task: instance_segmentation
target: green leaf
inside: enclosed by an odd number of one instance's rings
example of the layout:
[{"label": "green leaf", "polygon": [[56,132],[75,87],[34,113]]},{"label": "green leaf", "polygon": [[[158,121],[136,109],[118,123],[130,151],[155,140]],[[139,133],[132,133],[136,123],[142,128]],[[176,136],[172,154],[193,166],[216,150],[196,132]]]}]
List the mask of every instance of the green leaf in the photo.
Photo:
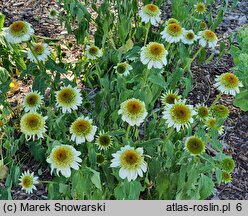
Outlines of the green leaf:
[{"label": "green leaf", "polygon": [[49,58],[47,62],[46,60],[46,68],[52,70],[52,71],[56,71],[60,73],[66,73],[67,71],[66,69],[62,68],[54,61],[50,58]]},{"label": "green leaf", "polygon": [[223,56],[225,53],[225,46],[226,48],[225,43],[224,41],[221,41],[220,46],[220,53],[218,57],[218,60],[220,60]]},{"label": "green leaf", "polygon": [[164,77],[160,74],[155,74],[157,75],[153,74],[150,74],[148,80],[149,78],[150,83],[151,81],[152,83],[157,85],[163,88],[164,89],[166,89],[168,85],[166,81],[165,83]]},{"label": "green leaf", "polygon": [[214,55],[214,53],[213,53],[206,59],[205,64],[207,64],[213,59]]},{"label": "green leaf", "polygon": [[154,157],[149,164],[149,173],[151,180],[155,180],[155,179],[159,174],[162,168],[162,164],[158,157]]},{"label": "green leaf", "polygon": [[5,17],[0,11],[0,32],[4,26]]},{"label": "green leaf", "polygon": [[221,170],[217,168],[215,172],[216,177],[218,185],[219,184],[220,185],[221,184],[222,176],[222,171]]},{"label": "green leaf", "polygon": [[1,67],[0,68],[0,84],[1,84],[7,81],[10,76],[9,73],[5,68]]},{"label": "green leaf", "polygon": [[211,25],[211,30],[214,31],[222,21],[224,16],[224,10],[223,9],[219,11],[217,15],[217,17],[212,26]]},{"label": "green leaf", "polygon": [[61,183],[59,183],[59,193],[61,193],[65,195],[67,194],[69,190],[67,189],[69,189],[69,185]]},{"label": "green leaf", "polygon": [[123,181],[125,182],[121,182],[115,189],[114,192],[116,199],[121,200],[135,200],[139,199],[140,193],[140,192],[144,191],[144,186],[143,188],[139,181],[133,181],[129,182],[127,181]]},{"label": "green leaf", "polygon": [[91,178],[92,183],[100,190],[102,191],[101,181],[100,177],[100,173],[88,167],[85,167],[93,173],[93,174]]},{"label": "green leaf", "polygon": [[45,164],[45,156],[46,150],[42,145],[42,140],[38,140],[40,141],[30,142],[29,143],[29,149],[31,154],[35,159],[36,160],[39,162],[44,162]]},{"label": "green leaf", "polygon": [[199,181],[199,189],[200,197],[202,200],[207,198],[208,197],[213,193],[214,189],[214,184],[211,178],[207,177],[209,176],[202,175]]},{"label": "green leaf", "polygon": [[171,185],[171,183],[168,175],[163,172],[161,173],[159,173],[158,176],[156,180],[156,190],[158,191],[159,199],[164,198],[164,196],[166,197],[168,193],[168,191]]},{"label": "green leaf", "polygon": [[244,111],[248,111],[248,90],[244,90],[246,91],[243,91],[237,94],[233,102],[234,105],[238,107],[242,110]]},{"label": "green leaf", "polygon": [[61,198],[60,194],[58,193],[59,189],[59,184],[55,184],[52,183],[48,184],[47,188],[48,194],[48,200],[60,200]]}]

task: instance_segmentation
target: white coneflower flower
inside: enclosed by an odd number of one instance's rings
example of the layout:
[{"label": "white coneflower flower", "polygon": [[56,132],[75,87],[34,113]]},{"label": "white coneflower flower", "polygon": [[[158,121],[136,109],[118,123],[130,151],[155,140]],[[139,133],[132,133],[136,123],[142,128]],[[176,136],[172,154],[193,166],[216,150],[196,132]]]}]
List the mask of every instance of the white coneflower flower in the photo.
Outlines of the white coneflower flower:
[{"label": "white coneflower flower", "polygon": [[201,14],[205,13],[206,9],[206,7],[204,3],[200,2],[196,4],[195,5],[195,10],[196,12]]},{"label": "white coneflower flower", "polygon": [[163,113],[163,117],[168,125],[168,127],[175,127],[178,133],[182,127],[183,129],[189,127],[192,122],[193,124],[193,117],[196,113],[194,110],[192,105],[187,105],[185,104],[186,100],[180,100],[173,104],[167,104],[166,109]]},{"label": "white coneflower flower", "polygon": [[195,40],[197,40],[197,37],[192,30],[186,30],[184,33],[183,37],[182,38],[182,42],[185,44],[189,44],[189,45],[194,43]]},{"label": "white coneflower flower", "polygon": [[71,176],[71,168],[78,170],[80,165],[78,163],[82,162],[82,159],[78,157],[82,154],[73,147],[69,145],[58,145],[60,146],[55,146],[52,150],[48,158],[47,157],[47,162],[51,164],[51,174],[55,168],[56,170],[56,172],[58,176],[60,171],[61,173],[61,174],[67,178]]},{"label": "white coneflower flower", "polygon": [[71,124],[70,129],[70,133],[72,134],[71,139],[71,140],[76,142],[76,144],[80,144],[85,142],[86,140],[90,142],[94,140],[94,136],[96,132],[97,128],[97,127],[92,125],[92,120],[87,117],[85,117],[83,116],[78,118]]},{"label": "white coneflower flower", "polygon": [[[40,61],[46,62],[44,61],[46,61],[49,54],[50,54],[50,50],[47,44],[45,43],[43,44],[34,44],[32,50],[28,49],[27,54],[28,59],[29,59],[34,62],[37,63],[37,58],[39,62]],[[36,54],[36,58],[35,56]]]},{"label": "white coneflower flower", "polygon": [[111,147],[113,143],[112,138],[112,137],[103,131],[100,131],[99,135],[96,137],[96,141],[95,143],[101,151],[102,150],[106,150],[110,147]]},{"label": "white coneflower flower", "polygon": [[218,131],[219,135],[222,135],[224,131],[224,129],[223,125],[219,126],[218,127],[217,120],[218,119],[210,117],[206,119],[205,126],[207,130],[209,130],[214,129]]},{"label": "white coneflower flower", "polygon": [[237,76],[232,73],[226,72],[228,73],[224,73],[218,76],[217,75],[215,81],[217,82],[214,85],[219,91],[225,94],[229,94],[234,96],[238,93],[240,92],[239,87],[243,87],[243,85],[239,80]]},{"label": "white coneflower flower", "polygon": [[184,36],[184,32],[185,30],[177,23],[171,23],[173,24],[168,24],[165,28],[161,33],[163,39],[164,39],[169,43],[176,43],[180,41],[183,37]]},{"label": "white coneflower flower", "polygon": [[198,33],[199,43],[202,47],[206,47],[208,45],[209,48],[213,48],[217,45],[218,39],[216,35],[213,31],[209,30],[203,30],[205,31],[201,31]]},{"label": "white coneflower flower", "polygon": [[39,114],[35,112],[30,112],[23,115],[20,121],[20,126],[21,132],[25,134],[26,139],[34,138],[33,139],[34,141],[36,134],[38,138],[43,138],[43,133],[47,132],[46,131],[45,121],[47,118],[48,117],[43,117]]},{"label": "white coneflower flower", "polygon": [[126,122],[130,125],[132,126],[136,125],[139,126],[144,120],[147,115],[148,114],[146,110],[145,104],[144,102],[134,98],[126,100],[122,103],[121,104],[120,109],[118,112],[119,115],[122,115],[122,120]]},{"label": "white coneflower flower", "polygon": [[165,105],[169,104],[173,104],[181,98],[181,97],[182,96],[178,95],[178,91],[177,90],[175,91],[170,90],[166,91],[166,93],[162,94],[161,99],[162,104]]},{"label": "white coneflower flower", "polygon": [[203,104],[197,104],[195,108],[196,114],[197,112],[196,118],[197,118],[201,121],[205,121],[206,119],[207,117],[208,119],[209,114],[209,110],[207,106]]},{"label": "white coneflower flower", "polygon": [[29,40],[32,34],[34,34],[34,31],[29,23],[22,21],[14,21],[9,27],[5,29],[6,39],[8,42],[16,44],[19,43]]},{"label": "white coneflower flower", "polygon": [[151,42],[146,46],[141,48],[141,56],[140,56],[142,64],[148,65],[148,69],[151,69],[152,67],[161,69],[162,67],[167,65],[167,60],[166,58],[168,53],[166,49],[165,50],[164,45],[156,42]]},{"label": "white coneflower flower", "polygon": [[61,107],[62,108],[62,112],[64,113],[69,112],[70,114],[72,110],[77,110],[78,108],[82,103],[82,99],[81,94],[79,89],[75,87],[74,88],[70,85],[66,86],[68,87],[63,87],[58,91],[56,93],[56,103],[57,107]]},{"label": "white coneflower flower", "polygon": [[141,21],[146,23],[150,22],[152,25],[156,26],[160,21],[160,16],[161,12],[159,8],[156,5],[152,4],[147,4],[149,5],[145,5],[139,12],[139,16],[141,17]]},{"label": "white coneflower flower", "polygon": [[143,172],[145,173],[147,170],[147,164],[144,160],[143,152],[143,148],[139,148],[135,149],[134,148],[127,145],[128,146],[123,147],[118,151],[111,156],[115,157],[110,161],[112,162],[110,166],[111,167],[120,167],[119,174],[119,176],[123,179],[127,178],[130,183],[131,180],[135,180],[138,176],[143,177]]},{"label": "white coneflower flower", "polygon": [[49,12],[49,18],[53,19],[57,18],[58,15],[58,11],[54,8],[52,7]]},{"label": "white coneflower flower", "polygon": [[194,156],[199,155],[205,152],[205,145],[202,140],[199,137],[193,136],[187,138],[185,144],[185,148],[190,154]]},{"label": "white coneflower flower", "polygon": [[85,53],[86,51],[86,55],[89,59],[94,60],[99,58],[103,55],[102,50],[97,47],[98,46],[90,45],[92,46],[88,45],[86,47]]},{"label": "white coneflower flower", "polygon": [[27,112],[36,112],[40,106],[42,102],[43,98],[43,97],[39,92],[35,91],[32,91],[30,92],[24,97],[23,102],[24,111]]},{"label": "white coneflower flower", "polygon": [[133,69],[132,66],[125,62],[121,63],[118,63],[117,66],[114,66],[114,69],[117,71],[115,72],[121,76],[127,76],[129,75],[131,70]]},{"label": "white coneflower flower", "polygon": [[165,25],[174,24],[174,23],[179,24],[179,21],[177,19],[173,18],[169,18],[165,23]]},{"label": "white coneflower flower", "polygon": [[19,185],[23,188],[22,189],[26,190],[26,193],[30,194],[31,193],[38,188],[34,185],[39,183],[38,181],[38,177],[35,177],[33,171],[31,174],[29,170],[28,171],[24,171],[20,177],[19,181],[20,181]]}]

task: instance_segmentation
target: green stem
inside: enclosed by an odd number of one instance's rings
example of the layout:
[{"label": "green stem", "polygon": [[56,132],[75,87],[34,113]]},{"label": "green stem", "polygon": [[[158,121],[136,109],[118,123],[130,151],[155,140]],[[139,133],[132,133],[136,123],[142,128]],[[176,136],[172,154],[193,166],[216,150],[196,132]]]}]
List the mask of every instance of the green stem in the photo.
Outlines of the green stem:
[{"label": "green stem", "polygon": [[203,48],[202,45],[195,54],[191,60],[191,62],[193,62]]},{"label": "green stem", "polygon": [[171,43],[168,43],[167,47],[166,45],[166,50],[168,51],[171,45]]},{"label": "green stem", "polygon": [[150,23],[148,23],[147,27],[146,31],[147,29],[144,42],[144,47],[146,45],[148,37],[148,35],[150,27]]},{"label": "green stem", "polygon": [[47,139],[51,141],[55,141],[55,140],[51,138],[48,134],[44,133],[44,135]]},{"label": "green stem", "polygon": [[4,136],[0,137],[0,153],[1,161],[0,165],[4,165],[4,160],[3,162],[4,157],[3,159],[2,145],[2,137]]},{"label": "green stem", "polygon": [[165,139],[165,143],[168,141],[172,133],[173,133],[174,129],[172,126],[169,130],[167,135]]},{"label": "green stem", "polygon": [[38,182],[43,183],[48,183],[55,184],[59,182],[55,182],[46,180],[42,180]]},{"label": "green stem", "polygon": [[210,107],[210,109],[218,102],[222,95],[221,91],[217,96],[213,102]]},{"label": "green stem", "polygon": [[126,132],[126,141],[128,141],[129,132],[130,132],[131,127],[128,123],[128,126]]},{"label": "green stem", "polygon": [[144,74],[145,72],[144,83],[143,87],[145,88],[147,84],[148,79],[149,71],[148,69],[145,69]]},{"label": "green stem", "polygon": [[189,64],[188,63],[183,69],[184,72],[186,68],[187,68],[188,64],[190,69],[192,63],[198,55],[203,48],[202,45],[194,55],[190,61]]},{"label": "green stem", "polygon": [[140,141],[139,130],[138,126],[135,126],[135,134],[137,135],[136,138],[139,142]]}]

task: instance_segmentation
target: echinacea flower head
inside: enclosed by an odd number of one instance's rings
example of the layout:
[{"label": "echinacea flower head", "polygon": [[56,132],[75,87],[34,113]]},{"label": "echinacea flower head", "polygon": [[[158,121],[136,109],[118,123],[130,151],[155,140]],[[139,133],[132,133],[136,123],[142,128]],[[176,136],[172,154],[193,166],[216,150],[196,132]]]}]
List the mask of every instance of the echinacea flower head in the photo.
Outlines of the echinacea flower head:
[{"label": "echinacea flower head", "polygon": [[160,22],[160,16],[161,12],[159,8],[156,5],[152,4],[148,4],[144,6],[139,12],[139,16],[141,17],[141,21],[146,23],[150,22],[153,26],[157,26],[155,25]]},{"label": "echinacea flower head", "polygon": [[96,143],[95,143],[101,151],[102,150],[106,150],[110,147],[112,146],[113,142],[112,137],[108,134],[103,131],[100,131],[99,135],[96,138]]},{"label": "echinacea flower head", "polygon": [[135,180],[138,176],[143,177],[143,172],[144,174],[147,170],[147,163],[144,161],[143,150],[141,147],[136,149],[127,145],[123,147],[122,146],[120,150],[113,154],[112,155],[114,158],[110,161],[112,162],[110,166],[111,167],[120,167],[119,174],[119,176],[123,179],[127,178],[128,181]]},{"label": "echinacea flower head", "polygon": [[24,171],[20,177],[19,181],[20,181],[19,185],[21,186],[23,190],[24,190],[29,194],[33,192],[33,190],[37,190],[36,189],[35,183],[36,184],[40,183],[38,181],[38,177],[34,176],[34,172],[30,173],[29,169],[28,171]]},{"label": "echinacea flower head", "polygon": [[51,174],[55,168],[56,170],[56,172],[58,176],[60,171],[61,173],[61,174],[67,178],[71,176],[71,168],[78,170],[80,165],[78,163],[82,162],[82,160],[79,156],[81,155],[81,152],[77,151],[73,146],[67,145],[58,145],[60,146],[55,146],[52,150],[48,158],[47,157],[47,162],[51,164]]},{"label": "echinacea flower head", "polygon": [[227,118],[229,114],[229,111],[227,107],[223,105],[219,104],[217,105],[215,105],[212,109],[213,113],[216,117],[223,118]]},{"label": "echinacea flower head", "polygon": [[185,30],[177,23],[171,23],[173,24],[168,24],[165,28],[161,33],[163,39],[164,39],[169,43],[176,43],[180,41],[183,37],[184,36],[184,32]]},{"label": "echinacea flower head", "polygon": [[146,110],[145,104],[144,102],[139,100],[139,99],[132,98],[127,100],[122,103],[121,104],[120,109],[118,112],[119,115],[122,115],[122,120],[126,122],[130,125],[132,126],[136,125],[139,126],[144,120],[147,115],[148,114]]},{"label": "echinacea flower head", "polygon": [[85,53],[86,51],[86,55],[89,59],[94,60],[99,58],[103,55],[102,50],[97,47],[98,46],[92,45],[87,45],[86,48]]},{"label": "echinacea flower head", "polygon": [[184,33],[183,37],[181,38],[183,39],[181,39],[184,44],[189,44],[189,45],[194,43],[194,42],[197,38],[197,37],[192,30],[186,30]]},{"label": "echinacea flower head", "polygon": [[214,85],[221,93],[225,94],[229,94],[234,96],[238,93],[240,92],[239,87],[243,87],[243,85],[239,80],[237,76],[232,73],[228,72],[226,73],[224,73],[218,76],[217,75],[215,79],[216,83]]},{"label": "echinacea flower head", "polygon": [[102,153],[97,153],[96,156],[96,162],[98,166],[101,166],[105,164],[106,160],[106,159],[105,155],[101,154]]},{"label": "echinacea flower head", "polygon": [[27,54],[28,59],[29,59],[33,62],[37,63],[37,58],[38,60],[39,61],[45,62],[47,58],[50,53],[50,51],[48,45],[46,43],[42,44],[38,43],[39,44],[34,44],[32,50],[28,49]]},{"label": "echinacea flower head", "polygon": [[118,63],[117,66],[114,66],[114,70],[115,69],[117,74],[121,76],[127,76],[129,75],[131,70],[133,69],[132,66],[125,62],[121,63]]},{"label": "echinacea flower head", "polygon": [[217,120],[218,119],[214,118],[210,117],[212,118],[207,118],[205,123],[206,125],[207,130],[209,130],[214,129],[218,131],[219,135],[223,134],[224,130],[223,125],[219,126],[218,127]]},{"label": "echinacea flower head", "polygon": [[162,67],[167,65],[167,61],[166,56],[167,58],[168,53],[163,44],[162,44],[155,42],[150,42],[148,45],[141,48],[141,56],[140,56],[142,64],[148,65],[148,69],[151,69],[152,67],[161,69]]},{"label": "echinacea flower head", "polygon": [[192,137],[188,137],[185,143],[185,148],[190,154],[195,156],[198,155],[199,155],[205,152],[205,145],[202,140],[198,137],[194,136],[190,136]]},{"label": "echinacea flower head", "polygon": [[235,167],[235,163],[233,159],[231,157],[227,157],[223,159],[222,162],[222,168],[224,171],[231,172],[233,171]]},{"label": "echinacea flower head", "polygon": [[203,30],[205,31],[201,31],[198,33],[199,43],[202,47],[206,47],[208,45],[209,48],[213,48],[217,45],[218,39],[216,35],[213,31],[209,30]]},{"label": "echinacea flower head", "polygon": [[71,140],[76,142],[76,144],[80,144],[85,142],[86,140],[89,142],[90,142],[94,140],[94,136],[96,132],[97,128],[96,126],[92,125],[92,120],[87,117],[83,117],[83,116],[78,118],[71,124],[70,129],[70,133],[72,134],[71,139]]},{"label": "echinacea flower head", "polygon": [[58,11],[54,8],[52,7],[49,12],[49,18],[54,19],[58,17]]},{"label": "echinacea flower head", "polygon": [[82,97],[79,89],[76,87],[73,88],[71,85],[66,86],[68,87],[63,87],[58,91],[56,93],[56,103],[57,107],[61,107],[62,108],[62,112],[64,113],[69,112],[70,114],[72,110],[77,110],[78,108],[82,103]]},{"label": "echinacea flower head", "polygon": [[195,108],[197,114],[196,117],[197,118],[202,121],[206,120],[208,118],[209,114],[209,110],[207,106],[202,104],[197,104]]},{"label": "echinacea flower head", "polygon": [[165,92],[167,93],[162,94],[161,99],[162,104],[165,105],[169,104],[173,104],[177,101],[181,99],[181,97],[178,93],[178,91],[175,91],[169,90],[167,91]]},{"label": "echinacea flower head", "polygon": [[232,181],[232,177],[230,173],[225,171],[222,171],[222,181],[226,184],[231,182]]},{"label": "echinacea flower head", "polygon": [[173,18],[169,18],[166,22],[165,24],[167,25],[172,24],[179,24],[179,21],[177,19]]},{"label": "echinacea flower head", "polygon": [[22,42],[27,41],[29,40],[32,34],[34,34],[34,31],[30,24],[24,21],[14,21],[9,27],[5,29],[6,39],[9,43],[17,44]]},{"label": "echinacea flower head", "polygon": [[39,92],[35,91],[32,91],[30,92],[24,97],[23,102],[24,111],[27,112],[36,112],[40,106],[42,102],[43,98],[43,97]]},{"label": "echinacea flower head", "polygon": [[167,104],[163,113],[163,117],[168,125],[168,127],[173,127],[179,132],[181,128],[184,129],[184,128],[188,128],[193,121],[193,116],[197,114],[196,113],[192,105],[186,105],[186,100],[178,100],[180,101],[176,101],[175,104]]},{"label": "echinacea flower head", "polygon": [[20,128],[22,133],[25,134],[26,139],[34,138],[33,139],[34,141],[35,137],[36,135],[38,138],[43,138],[43,135],[46,131],[45,121],[47,118],[48,117],[43,117],[38,113],[34,112],[30,112],[25,114],[21,117],[20,124]]},{"label": "echinacea flower head", "polygon": [[195,10],[196,12],[201,14],[205,13],[206,9],[206,7],[204,3],[200,2],[195,5]]},{"label": "echinacea flower head", "polygon": [[207,27],[207,23],[203,21],[200,23],[200,28],[202,29],[206,29]]}]

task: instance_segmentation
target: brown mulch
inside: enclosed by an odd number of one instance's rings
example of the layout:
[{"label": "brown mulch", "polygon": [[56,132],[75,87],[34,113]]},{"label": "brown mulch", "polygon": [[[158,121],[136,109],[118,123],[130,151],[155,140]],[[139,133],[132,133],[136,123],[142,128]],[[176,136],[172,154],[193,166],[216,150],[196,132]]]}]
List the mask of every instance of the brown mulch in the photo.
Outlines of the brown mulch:
[{"label": "brown mulch", "polygon": [[[236,167],[233,176],[233,180],[231,184],[218,186],[214,195],[209,199],[248,199],[248,164],[248,112],[242,112],[239,108],[232,106],[233,97],[229,96],[223,96],[220,102],[228,107],[230,111],[230,115],[225,124],[225,132],[220,138],[223,143],[225,153],[231,155],[236,162]],[[6,26],[10,25],[13,21],[20,20],[25,20],[32,24],[37,35],[56,38],[63,35],[62,44],[68,41],[75,41],[74,37],[68,36],[65,30],[60,24],[58,20],[52,20],[47,16],[51,7],[57,8],[56,4],[56,0],[4,0],[4,4],[0,1],[0,9],[2,13],[6,15]],[[201,66],[193,65],[192,69],[194,76],[194,88],[189,95],[189,99],[193,104],[205,101],[210,105],[217,93],[213,86],[215,76],[228,71],[233,67],[232,57],[226,53],[218,63],[217,58],[217,51],[216,56],[209,64]],[[240,0],[234,11],[227,13],[223,21],[217,30],[217,36],[226,38],[230,33],[236,30],[242,25],[248,22],[248,4],[247,0]],[[47,199],[47,192],[44,184],[38,186],[38,190],[34,194],[29,196],[17,188],[13,192],[13,199]],[[81,49],[75,46],[69,51],[65,48],[69,53],[67,57],[70,61],[74,61],[80,57],[81,53]],[[31,159],[23,166],[23,170],[28,168],[36,172],[40,167]],[[22,85],[19,92],[15,97],[28,91]],[[50,177],[46,170],[42,170],[44,179]],[[164,14],[168,14],[169,7],[165,6]]]}]

